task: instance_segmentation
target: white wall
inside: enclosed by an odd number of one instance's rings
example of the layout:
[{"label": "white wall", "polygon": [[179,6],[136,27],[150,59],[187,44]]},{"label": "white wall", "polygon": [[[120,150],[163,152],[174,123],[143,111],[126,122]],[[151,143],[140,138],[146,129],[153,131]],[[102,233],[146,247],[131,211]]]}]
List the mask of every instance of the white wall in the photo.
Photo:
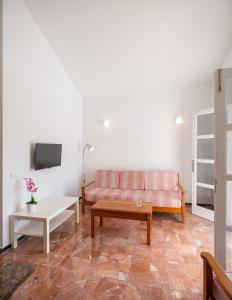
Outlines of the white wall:
[{"label": "white wall", "polygon": [[[130,95],[119,95],[85,98],[83,104],[83,140],[95,145],[95,150],[87,154],[86,159],[86,164],[88,176],[92,179],[95,170],[99,168],[128,169],[144,169],[148,170],[157,169],[172,169],[179,170],[181,175],[181,180],[188,192],[186,196],[188,201],[191,201],[191,173],[192,145],[192,113],[200,109],[212,107],[213,101],[212,86],[208,85],[199,86],[170,90],[158,91],[149,95],[134,96]],[[184,116],[184,124],[177,126],[174,121],[175,116],[180,113]],[[102,122],[105,118],[111,120],[111,125],[108,129],[102,126]]]},{"label": "white wall", "polygon": [[225,68],[232,68],[232,41],[231,44],[223,60],[222,67]]},{"label": "white wall", "polygon": [[[60,63],[22,1],[18,0],[4,0],[4,34],[3,39],[4,43],[3,52],[4,57],[3,64],[3,95],[4,117],[3,124],[4,128],[3,167],[3,242],[1,246],[6,246],[9,242],[9,214],[24,206],[29,197],[25,191],[23,177],[30,176],[34,179],[39,188],[36,198],[40,199],[49,195],[77,195],[79,186],[80,170],[81,117],[81,99],[80,94]],[[37,171],[31,170],[31,160],[33,153],[32,146],[37,142],[63,143],[62,166],[45,170]],[[12,179],[11,172],[16,172]]]}]

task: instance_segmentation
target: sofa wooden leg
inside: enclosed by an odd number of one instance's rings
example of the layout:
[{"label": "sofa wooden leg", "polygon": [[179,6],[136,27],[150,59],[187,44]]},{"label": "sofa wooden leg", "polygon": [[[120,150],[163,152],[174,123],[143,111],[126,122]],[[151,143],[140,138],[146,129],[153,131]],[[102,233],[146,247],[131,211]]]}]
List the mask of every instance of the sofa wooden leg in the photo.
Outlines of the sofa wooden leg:
[{"label": "sofa wooden leg", "polygon": [[184,223],[185,223],[185,207],[184,205],[181,209],[181,222]]},{"label": "sofa wooden leg", "polygon": [[83,198],[82,201],[82,214],[85,214],[85,204]]}]

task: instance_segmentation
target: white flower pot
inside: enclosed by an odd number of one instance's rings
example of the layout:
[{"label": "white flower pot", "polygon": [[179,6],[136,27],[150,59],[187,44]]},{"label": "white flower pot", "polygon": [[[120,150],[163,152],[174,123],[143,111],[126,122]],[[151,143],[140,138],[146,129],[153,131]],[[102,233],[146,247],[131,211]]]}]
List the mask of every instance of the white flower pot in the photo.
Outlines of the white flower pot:
[{"label": "white flower pot", "polygon": [[36,212],[37,208],[37,204],[27,204],[27,210],[29,213],[33,213]]}]

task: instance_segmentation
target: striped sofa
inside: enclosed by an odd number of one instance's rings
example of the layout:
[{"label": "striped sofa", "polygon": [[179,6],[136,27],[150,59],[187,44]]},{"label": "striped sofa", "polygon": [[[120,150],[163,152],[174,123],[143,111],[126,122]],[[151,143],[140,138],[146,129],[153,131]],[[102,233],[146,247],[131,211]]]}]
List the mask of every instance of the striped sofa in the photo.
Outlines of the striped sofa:
[{"label": "striped sofa", "polygon": [[184,222],[185,214],[184,189],[179,183],[179,174],[174,171],[125,171],[103,170],[96,170],[95,181],[94,181],[82,187],[82,213],[85,213],[85,206],[94,204],[97,201],[101,199],[116,200],[130,200],[135,201],[140,198],[142,202],[152,202],[153,206],[153,211],[165,212],[169,212],[181,214],[181,221]]}]

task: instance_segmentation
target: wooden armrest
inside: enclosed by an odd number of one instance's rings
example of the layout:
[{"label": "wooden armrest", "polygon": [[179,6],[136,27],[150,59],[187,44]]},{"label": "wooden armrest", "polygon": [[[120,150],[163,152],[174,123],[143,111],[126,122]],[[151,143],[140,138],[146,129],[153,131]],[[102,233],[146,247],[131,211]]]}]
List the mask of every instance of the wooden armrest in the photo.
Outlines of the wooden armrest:
[{"label": "wooden armrest", "polygon": [[227,295],[228,297],[232,299],[232,283],[228,276],[227,276],[225,272],[221,266],[211,254],[207,252],[201,252],[201,256],[203,259],[210,267],[213,271],[216,276],[216,278],[219,283],[224,291]]},{"label": "wooden armrest", "polygon": [[81,187],[83,189],[93,184],[94,183],[96,182],[94,181],[91,182]]}]

